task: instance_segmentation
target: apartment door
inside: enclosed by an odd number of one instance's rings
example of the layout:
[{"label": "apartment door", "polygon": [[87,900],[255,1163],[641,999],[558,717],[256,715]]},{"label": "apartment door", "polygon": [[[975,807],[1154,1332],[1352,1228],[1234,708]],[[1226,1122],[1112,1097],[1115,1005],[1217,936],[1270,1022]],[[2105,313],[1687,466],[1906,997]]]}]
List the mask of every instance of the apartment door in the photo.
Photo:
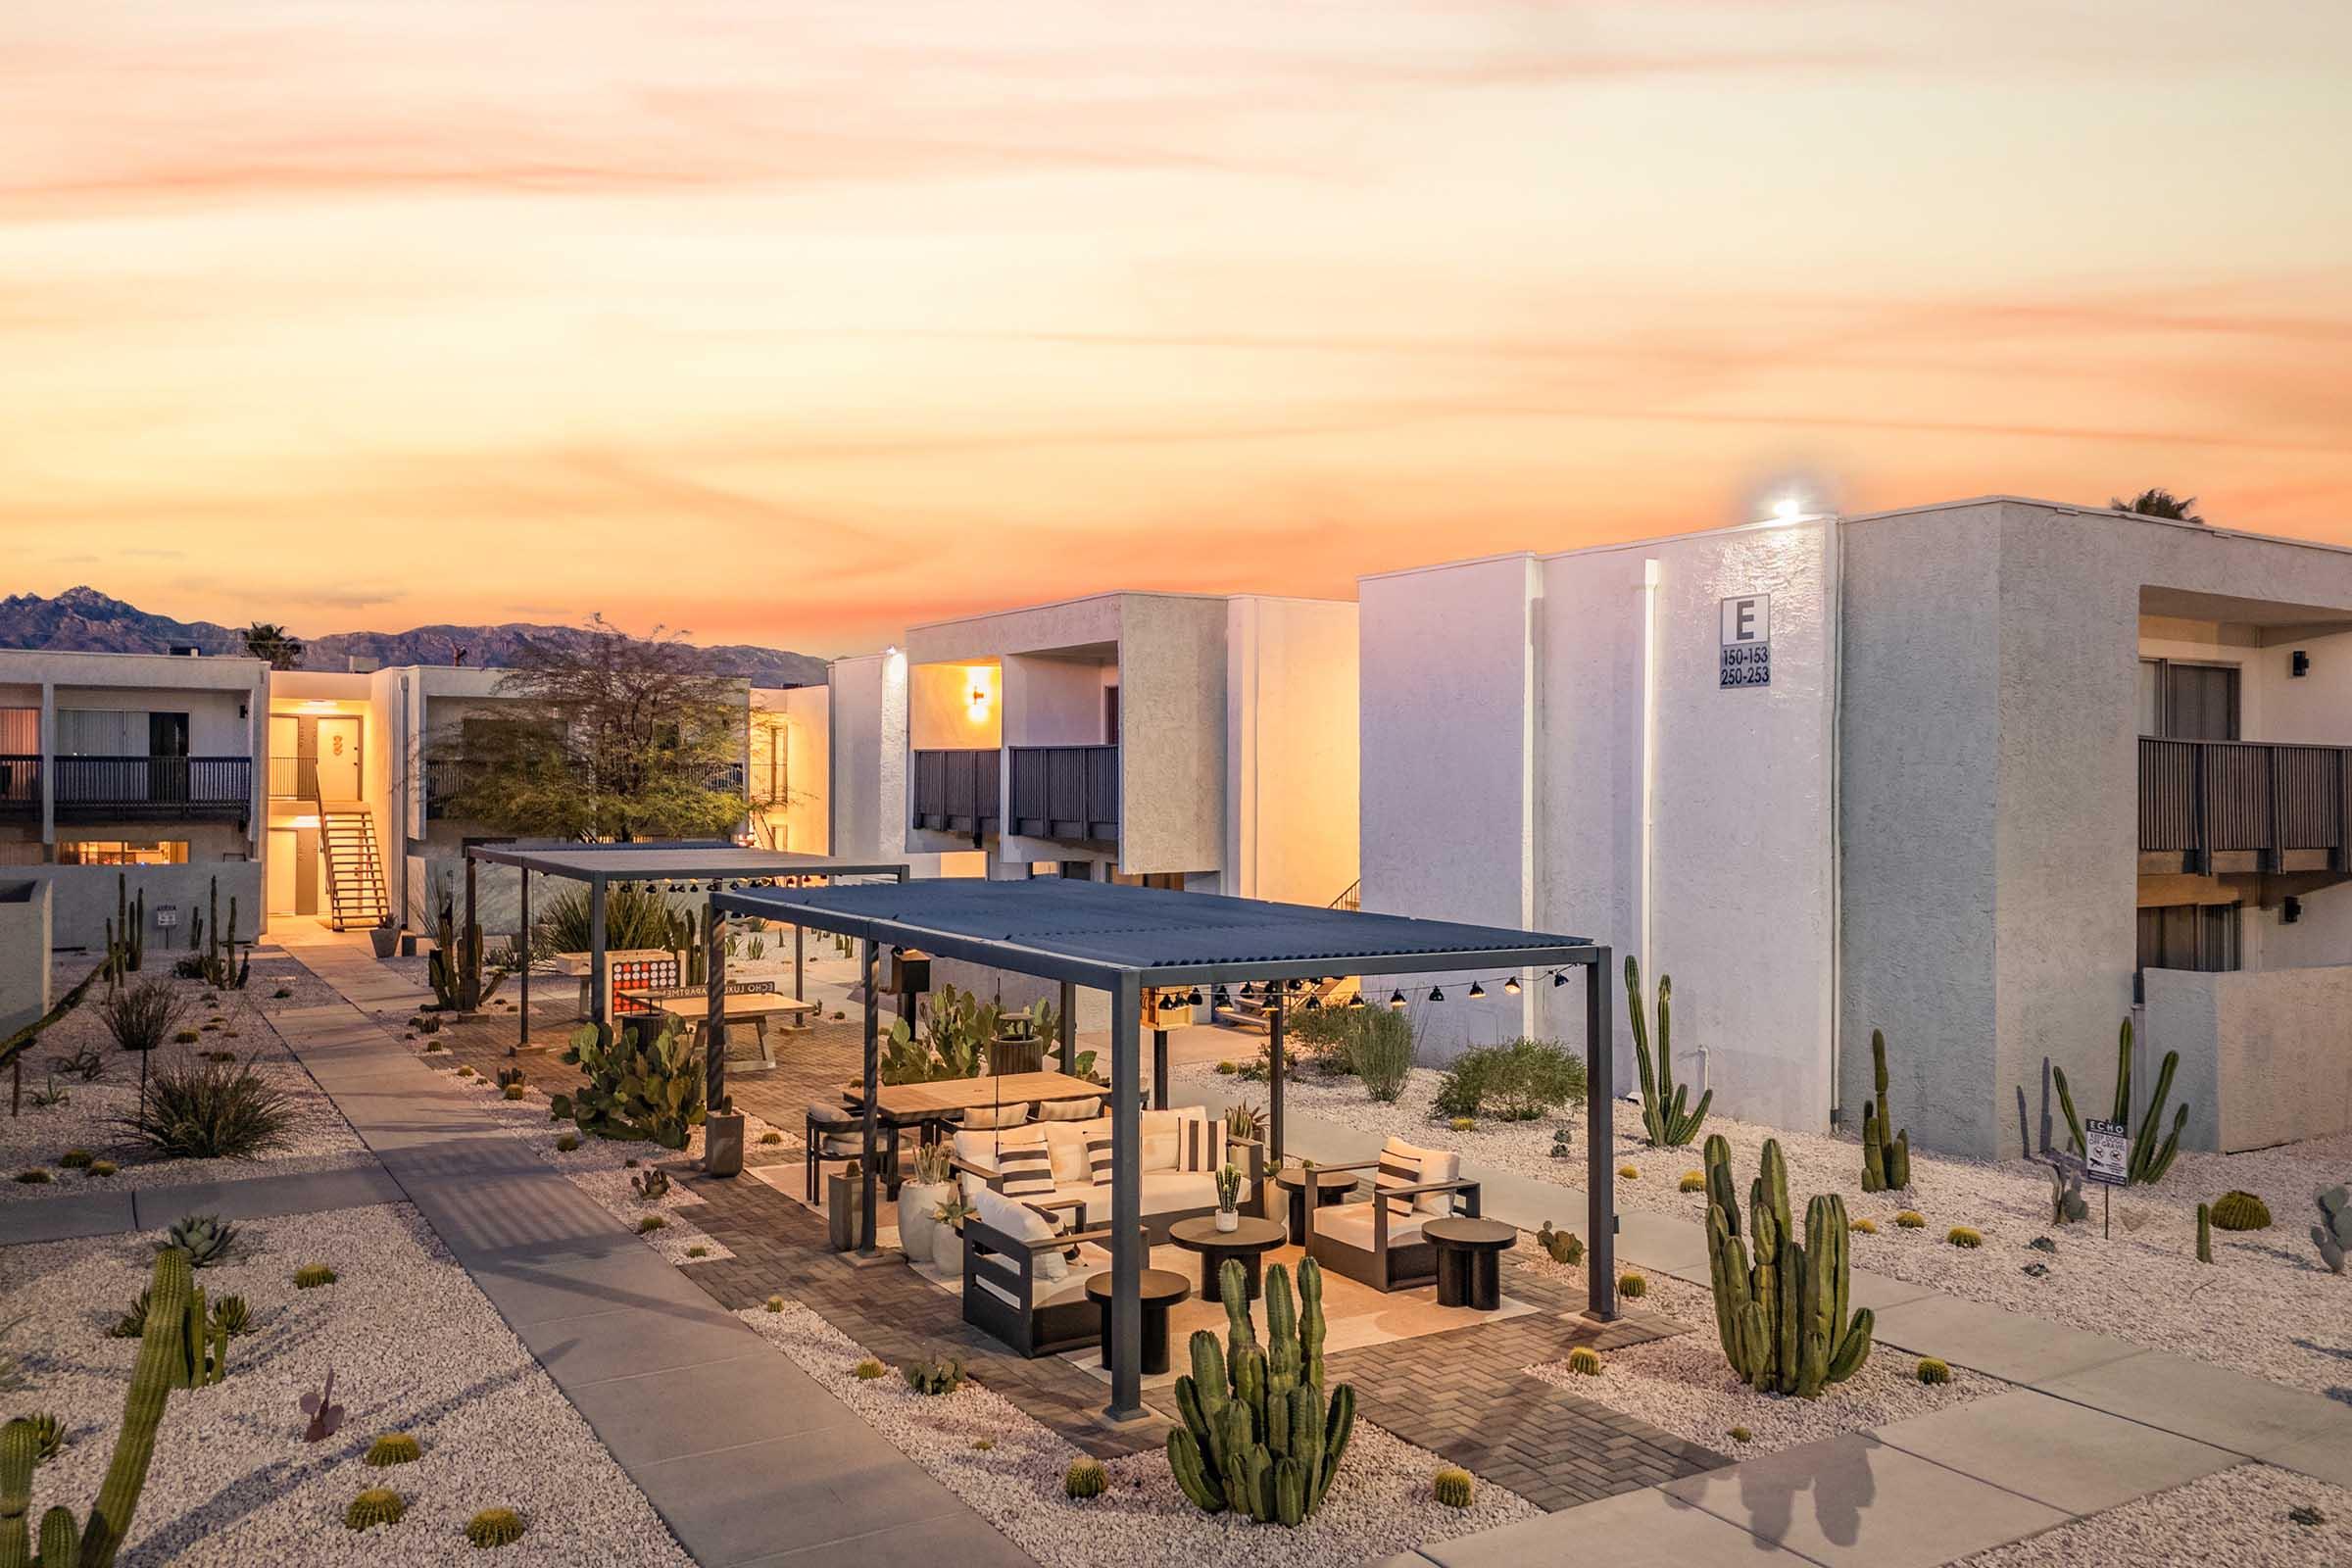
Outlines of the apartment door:
[{"label": "apartment door", "polygon": [[290,828],[270,828],[266,847],[267,894],[268,913],[272,916],[296,914],[297,910],[298,839],[295,830]]},{"label": "apartment door", "polygon": [[319,798],[326,802],[347,802],[361,800],[360,752],[362,719],[353,717],[322,717],[318,720],[318,756],[317,762]]}]

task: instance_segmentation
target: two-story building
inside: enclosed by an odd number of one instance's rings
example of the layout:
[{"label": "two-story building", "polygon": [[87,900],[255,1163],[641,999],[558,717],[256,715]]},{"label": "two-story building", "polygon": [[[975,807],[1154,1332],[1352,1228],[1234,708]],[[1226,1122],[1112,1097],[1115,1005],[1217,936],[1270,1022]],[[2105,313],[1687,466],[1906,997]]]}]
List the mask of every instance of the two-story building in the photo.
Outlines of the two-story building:
[{"label": "two-story building", "polygon": [[222,907],[234,897],[247,935],[261,920],[264,721],[270,693],[270,670],[258,659],[38,651],[0,651],[0,858],[12,877],[52,883],[52,940],[62,946],[97,946],[115,909],[119,872],[132,893],[147,892],[152,945],[167,946],[219,886]]},{"label": "two-story building", "polygon": [[[1857,1121],[1869,1086],[1871,1029],[1887,1033],[1897,1103],[1916,1143],[1981,1156],[2018,1152],[2021,1121],[2039,1126],[2048,1063],[2105,1102],[2120,1020],[2136,1016],[2142,1086],[2162,1053],[2178,1050],[2192,1146],[2242,1150],[2352,1126],[2352,888],[2346,888],[2352,769],[2352,552],[2088,508],[1995,498],[1853,517],[1811,517],[1545,556],[1508,556],[1365,577],[1360,590],[1363,780],[1364,906],[1592,935],[1673,978],[1677,1073],[1714,1089],[1722,1112],[1800,1130]],[[1526,985],[1419,1011],[1434,1049],[1529,1032],[1578,1040],[1582,1014]]]}]

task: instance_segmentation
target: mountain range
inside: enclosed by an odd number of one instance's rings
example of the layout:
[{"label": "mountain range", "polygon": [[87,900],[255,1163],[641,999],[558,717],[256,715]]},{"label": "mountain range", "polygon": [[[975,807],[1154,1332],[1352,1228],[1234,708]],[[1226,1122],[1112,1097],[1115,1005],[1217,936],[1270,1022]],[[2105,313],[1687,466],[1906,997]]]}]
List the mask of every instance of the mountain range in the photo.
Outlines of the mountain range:
[{"label": "mountain range", "polygon": [[[24,593],[0,599],[0,648],[126,653],[167,653],[175,647],[194,647],[209,655],[245,655],[242,631],[207,621],[182,621],[145,612],[87,586],[76,586],[51,598]],[[586,640],[590,634],[577,627],[507,622],[500,625],[429,625],[392,633],[358,631],[298,638],[305,644],[300,668],[346,671],[356,657],[387,666],[407,664],[445,665],[460,662],[478,667],[509,667],[525,640],[543,645]],[[811,684],[825,680],[826,662],[812,656],[755,645],[724,645],[701,649],[716,670],[766,687]]]}]

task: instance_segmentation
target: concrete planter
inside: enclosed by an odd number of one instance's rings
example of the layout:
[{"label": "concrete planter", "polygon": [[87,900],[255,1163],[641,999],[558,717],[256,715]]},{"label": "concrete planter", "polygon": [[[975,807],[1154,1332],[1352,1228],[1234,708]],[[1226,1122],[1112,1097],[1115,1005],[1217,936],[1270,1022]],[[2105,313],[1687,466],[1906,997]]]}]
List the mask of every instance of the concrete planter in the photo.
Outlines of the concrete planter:
[{"label": "concrete planter", "polygon": [[863,1204],[863,1177],[853,1167],[851,1171],[830,1173],[826,1176],[826,1205],[828,1244],[832,1250],[846,1252],[857,1249],[860,1238],[860,1220]]},{"label": "concrete planter", "polygon": [[389,925],[378,925],[370,928],[370,941],[374,956],[379,960],[388,959],[394,956],[399,944],[400,934],[397,927]]},{"label": "concrete planter", "polygon": [[901,1248],[910,1263],[934,1260],[938,1234],[944,1228],[932,1217],[934,1208],[955,1195],[954,1183],[929,1184],[909,1182],[903,1186],[897,1200]]},{"label": "concrete planter", "polygon": [[746,1119],[740,1112],[720,1112],[708,1115],[704,1127],[705,1142],[704,1170],[712,1176],[731,1177],[740,1174],[743,1164]]}]

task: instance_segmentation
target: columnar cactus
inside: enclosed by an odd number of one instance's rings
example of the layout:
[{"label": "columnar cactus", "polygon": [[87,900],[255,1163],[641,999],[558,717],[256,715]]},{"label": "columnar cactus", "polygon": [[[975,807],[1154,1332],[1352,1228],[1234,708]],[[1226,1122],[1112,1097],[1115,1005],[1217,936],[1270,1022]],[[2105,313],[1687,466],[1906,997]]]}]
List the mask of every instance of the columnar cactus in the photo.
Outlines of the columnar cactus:
[{"label": "columnar cactus", "polygon": [[1776,1139],[1765,1142],[1759,1175],[1751,1186],[1748,1224],[1754,1245],[1752,1262],[1732,1185],[1729,1145],[1718,1135],[1704,1145],[1709,1197],[1707,1226],[1714,1299],[1721,1345],[1731,1365],[1752,1389],[1816,1398],[1827,1385],[1846,1380],[1862,1365],[1869,1352],[1875,1315],[1868,1307],[1848,1316],[1849,1266],[1847,1221],[1841,1197],[1816,1195],[1807,1205],[1803,1246],[1795,1240],[1789,1212],[1785,1159]]},{"label": "columnar cactus", "polygon": [[2196,1257],[2202,1263],[2209,1264],[2213,1263],[2211,1236],[2212,1228],[2211,1206],[2201,1201],[2196,1208]]},{"label": "columnar cactus", "polygon": [[1648,1140],[1653,1147],[1679,1147],[1688,1145],[1703,1124],[1713,1094],[1707,1090],[1693,1109],[1685,1110],[1688,1086],[1677,1089],[1672,1080],[1670,1016],[1671,977],[1661,975],[1657,991],[1657,1033],[1654,1062],[1637,960],[1630,955],[1625,962],[1625,978],[1640,1077],[1642,1114]]},{"label": "columnar cactus", "polygon": [[[2123,1020],[2119,1036],[2117,1080],[2112,1120],[2136,1129],[2132,1136],[2128,1166],[2129,1185],[2151,1185],[2162,1180],[2173,1162],[2190,1110],[2185,1103],[2179,1107],[2168,1137],[2158,1145],[2157,1134],[2179,1061],[2178,1052],[2168,1052],[2162,1061],[2155,1089],[2143,1115],[2135,1121],[2130,1113],[2131,1058],[2133,1035],[2130,1018]],[[2079,1153],[2087,1154],[2087,1146],[2064,1070],[2053,1068],[2052,1075],[2073,1148]]]},{"label": "columnar cactus", "polygon": [[1889,1081],[1884,1033],[1876,1028],[1871,1035],[1876,1098],[1866,1100],[1863,1135],[1864,1155],[1863,1190],[1867,1193],[1910,1187],[1907,1131],[1894,1131],[1889,1096]]},{"label": "columnar cactus", "polygon": [[53,1506],[41,1517],[36,1553],[25,1523],[30,1509],[30,1481],[40,1443],[37,1428],[30,1421],[15,1420],[0,1429],[0,1568],[112,1568],[131,1522],[153,1455],[156,1433],[174,1383],[173,1372],[185,1353],[184,1332],[193,1294],[192,1273],[185,1254],[171,1249],[156,1256],[141,1348],[126,1392],[123,1422],[96,1504],[85,1526],[66,1506]]},{"label": "columnar cactus", "polygon": [[1354,1391],[1342,1384],[1325,1400],[1321,1348],[1324,1339],[1319,1267],[1310,1257],[1298,1264],[1298,1292],[1304,1311],[1294,1307],[1289,1271],[1280,1264],[1267,1268],[1264,1289],[1268,1312],[1268,1345],[1260,1348],[1249,1307],[1242,1265],[1229,1259],[1219,1277],[1228,1321],[1226,1345],[1208,1330],[1195,1332],[1190,1343],[1192,1371],[1176,1381],[1176,1398],[1183,1420],[1166,1441],[1171,1469],[1188,1498],[1207,1513],[1231,1510],[1255,1520],[1297,1526],[1315,1511],[1326,1494],[1352,1434]]},{"label": "columnar cactus", "polygon": [[483,977],[483,936],[478,922],[470,922],[462,934],[456,928],[454,898],[445,898],[437,919],[434,950],[428,961],[428,977],[441,1011],[472,1012],[489,1001],[507,975],[504,969],[493,970],[486,983]]}]

